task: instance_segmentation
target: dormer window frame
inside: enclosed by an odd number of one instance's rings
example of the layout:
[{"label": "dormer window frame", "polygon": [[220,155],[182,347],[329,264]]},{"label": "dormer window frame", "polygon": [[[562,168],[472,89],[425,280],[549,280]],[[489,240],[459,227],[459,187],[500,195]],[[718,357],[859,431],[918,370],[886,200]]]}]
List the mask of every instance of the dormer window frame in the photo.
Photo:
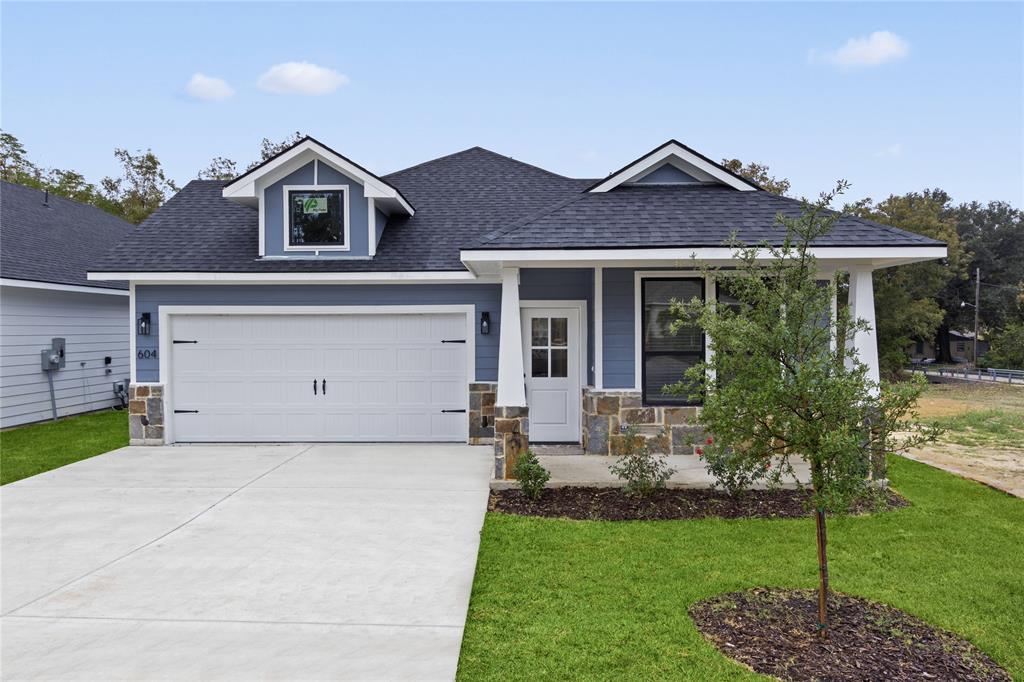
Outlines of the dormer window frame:
[{"label": "dormer window frame", "polygon": [[[288,252],[346,252],[351,250],[350,221],[350,185],[346,184],[303,184],[299,185],[282,185],[283,222],[283,251]],[[323,192],[340,191],[342,204],[342,231],[343,245],[338,245],[325,244],[297,245],[291,245],[291,209],[290,194],[295,191],[304,192]]]}]

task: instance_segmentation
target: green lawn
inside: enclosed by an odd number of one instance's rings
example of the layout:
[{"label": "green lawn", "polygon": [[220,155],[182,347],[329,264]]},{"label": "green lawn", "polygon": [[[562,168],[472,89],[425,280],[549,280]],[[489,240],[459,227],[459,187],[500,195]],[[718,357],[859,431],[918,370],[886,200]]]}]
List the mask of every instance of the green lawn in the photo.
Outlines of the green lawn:
[{"label": "green lawn", "polygon": [[[813,587],[816,583],[814,526],[811,520],[687,521],[663,522],[581,522],[487,514],[459,668],[459,679],[634,679],[733,680],[759,677],[725,658],[701,638],[686,612],[691,603],[712,595],[759,585]],[[894,458],[890,472],[894,486],[910,499],[912,506],[870,517],[838,518],[829,521],[832,585],[838,590],[885,602],[965,636],[1019,679],[1024,679],[1024,506],[1021,500],[915,462]]]},{"label": "green lawn", "polygon": [[128,445],[127,412],[104,411],[85,415],[64,418],[58,421],[31,425],[0,432],[0,484],[6,484]]}]

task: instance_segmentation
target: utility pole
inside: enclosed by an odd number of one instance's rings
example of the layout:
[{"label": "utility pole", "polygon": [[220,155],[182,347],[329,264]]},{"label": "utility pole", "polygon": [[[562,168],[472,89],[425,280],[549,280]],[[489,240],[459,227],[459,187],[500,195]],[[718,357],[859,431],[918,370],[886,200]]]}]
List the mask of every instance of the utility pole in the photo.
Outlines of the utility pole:
[{"label": "utility pole", "polygon": [[980,288],[980,266],[976,270],[975,297],[974,332],[973,360],[976,368],[978,365],[978,344],[979,322]]}]

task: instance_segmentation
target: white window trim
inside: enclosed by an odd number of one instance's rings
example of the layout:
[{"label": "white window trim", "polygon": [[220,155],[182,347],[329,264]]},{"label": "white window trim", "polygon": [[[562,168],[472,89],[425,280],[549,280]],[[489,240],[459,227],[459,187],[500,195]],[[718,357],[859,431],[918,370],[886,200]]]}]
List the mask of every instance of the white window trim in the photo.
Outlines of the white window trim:
[{"label": "white window trim", "polygon": [[[158,315],[159,323],[159,382],[148,385],[162,385],[164,394],[164,444],[174,443],[174,433],[172,364],[173,317],[187,315],[320,315],[423,314],[464,314],[466,319],[466,376],[465,407],[468,415],[469,401],[468,385],[476,382],[476,304],[452,305],[297,306],[160,306]],[[468,420],[464,439],[468,441]],[[132,356],[132,374],[136,357]]]},{"label": "white window trim", "polygon": [[[704,290],[705,300],[709,300],[712,293],[716,291],[713,277],[709,275],[704,275],[699,271],[691,270],[665,270],[635,271],[634,276],[634,390],[642,392],[642,363],[643,359],[642,346],[642,290],[641,283],[643,279],[704,279]],[[706,339],[704,345],[705,350],[704,358],[707,363],[711,360],[711,354]]]},{"label": "white window trim", "polygon": [[[349,184],[335,185],[286,185],[282,186],[283,216],[283,250],[287,252],[312,252],[317,253],[321,251],[336,252],[346,252],[351,250],[350,233],[349,206],[350,188]],[[290,246],[290,208],[289,193],[293,191],[304,191],[308,192],[323,191],[341,191],[343,200],[343,232],[344,246]]]},{"label": "white window trim", "polygon": [[368,256],[372,258],[376,255],[376,211],[374,198],[368,196],[367,200],[368,212]]},{"label": "white window trim", "polygon": [[[588,333],[587,300],[524,300],[520,299],[520,309],[574,309],[578,311],[580,328],[579,333],[580,342],[579,357],[579,388],[587,384],[588,370],[587,360],[588,350]],[[521,314],[520,325],[523,318]]]}]

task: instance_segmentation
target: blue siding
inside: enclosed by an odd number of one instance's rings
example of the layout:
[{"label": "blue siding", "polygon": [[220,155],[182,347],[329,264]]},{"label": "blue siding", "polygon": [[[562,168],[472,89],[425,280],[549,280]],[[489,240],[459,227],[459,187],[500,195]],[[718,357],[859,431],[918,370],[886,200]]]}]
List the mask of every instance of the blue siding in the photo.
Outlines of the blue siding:
[{"label": "blue siding", "polygon": [[[136,285],[136,315],[151,312],[153,325],[151,336],[137,336],[137,353],[158,350],[159,330],[159,306],[164,305],[296,305],[475,305],[476,351],[476,381],[493,381],[497,380],[498,344],[500,329],[500,284],[428,284],[422,285],[383,284],[377,285]],[[140,359],[136,357],[137,380],[141,382],[159,382],[159,358]],[[484,336],[479,334],[479,315],[486,310],[491,316],[491,334]]]},{"label": "blue siding", "polygon": [[635,378],[635,364],[634,269],[606,268],[603,272],[603,324],[604,328],[603,347],[604,388],[619,388],[634,388]]},{"label": "blue siding", "polygon": [[[342,252],[321,251],[317,259],[337,258],[368,257],[368,206],[362,185],[355,179],[343,174],[321,161],[317,173],[318,185],[348,185],[349,237],[350,250]],[[264,193],[262,210],[264,214],[265,256],[313,257],[313,251],[284,251],[284,218],[283,209],[284,197],[283,186],[288,185],[312,185],[314,177],[314,162],[310,162],[267,188]]]},{"label": "blue siding", "polygon": [[690,183],[695,183],[699,182],[696,178],[668,163],[665,163],[657,168],[638,179],[634,181],[637,184]]},{"label": "blue siding", "polygon": [[593,322],[594,318],[593,301],[594,270],[590,268],[537,268],[520,270],[520,300],[587,300],[587,364],[588,370],[587,383],[593,386],[594,346],[594,331]]}]

